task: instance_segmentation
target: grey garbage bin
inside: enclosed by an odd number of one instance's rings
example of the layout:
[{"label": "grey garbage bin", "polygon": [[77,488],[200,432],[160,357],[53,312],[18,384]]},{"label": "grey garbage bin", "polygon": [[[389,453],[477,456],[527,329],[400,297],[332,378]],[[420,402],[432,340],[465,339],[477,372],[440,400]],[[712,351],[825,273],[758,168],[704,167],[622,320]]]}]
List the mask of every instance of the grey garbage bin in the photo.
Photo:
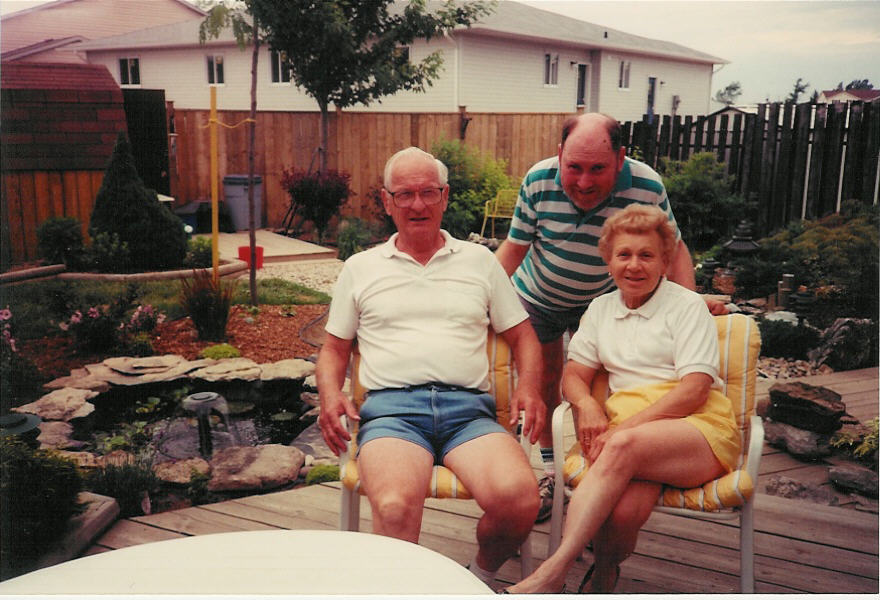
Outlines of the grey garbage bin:
[{"label": "grey garbage bin", "polygon": [[[249,225],[248,206],[248,176],[244,174],[231,174],[225,176],[223,180],[225,202],[228,207],[235,231],[247,230]],[[262,227],[261,206],[261,195],[262,181],[261,176],[255,175],[253,180],[254,184],[254,211],[256,228]]]}]

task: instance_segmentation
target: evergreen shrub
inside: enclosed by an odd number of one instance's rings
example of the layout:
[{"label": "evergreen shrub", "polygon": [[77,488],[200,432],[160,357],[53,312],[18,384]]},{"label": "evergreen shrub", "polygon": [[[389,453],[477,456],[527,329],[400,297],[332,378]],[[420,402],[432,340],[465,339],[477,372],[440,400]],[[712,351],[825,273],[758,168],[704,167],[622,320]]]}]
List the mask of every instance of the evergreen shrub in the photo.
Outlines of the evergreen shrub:
[{"label": "evergreen shrub", "polygon": [[34,560],[64,533],[68,520],[82,510],[76,498],[83,487],[81,476],[74,463],[57,455],[54,451],[35,450],[14,436],[5,436],[0,439],[0,521],[2,532],[0,539],[0,571],[6,577],[16,574]]},{"label": "evergreen shrub", "polygon": [[818,327],[826,327],[839,317],[876,318],[880,309],[878,302],[878,280],[880,272],[880,217],[880,207],[846,203],[840,213],[812,221],[794,222],[769,237],[759,240],[760,248],[756,255],[737,261],[736,287],[742,297],[763,297],[776,292],[778,282],[784,273],[794,274],[795,286],[804,286],[815,293],[816,302],[813,307],[811,321]]},{"label": "evergreen shrub", "polygon": [[141,271],[174,269],[182,265],[187,249],[187,238],[182,221],[159,202],[156,192],[145,187],[136,170],[129,141],[124,133],[120,133],[100,189],[96,197],[88,231],[93,238],[99,234],[118,235],[119,243],[127,245],[129,254],[124,266],[114,265],[118,271]]},{"label": "evergreen shrub", "polygon": [[808,351],[816,347],[819,343],[821,335],[819,331],[814,328],[804,324],[798,325],[783,321],[762,319],[759,323],[759,328],[761,335],[761,355],[769,357],[778,357],[796,360],[806,360]]},{"label": "evergreen shrub", "polygon": [[731,192],[734,177],[726,175],[727,166],[718,160],[713,152],[694,153],[687,161],[670,161],[662,163],[663,182],[673,207],[678,226],[684,239],[691,251],[701,251],[729,238],[748,211],[748,205],[743,197]]},{"label": "evergreen shrub", "polygon": [[40,224],[36,231],[38,243],[38,250],[41,256],[50,264],[64,264],[71,267],[77,266],[84,251],[84,244],[81,224],[78,219],[71,217],[51,217]]}]

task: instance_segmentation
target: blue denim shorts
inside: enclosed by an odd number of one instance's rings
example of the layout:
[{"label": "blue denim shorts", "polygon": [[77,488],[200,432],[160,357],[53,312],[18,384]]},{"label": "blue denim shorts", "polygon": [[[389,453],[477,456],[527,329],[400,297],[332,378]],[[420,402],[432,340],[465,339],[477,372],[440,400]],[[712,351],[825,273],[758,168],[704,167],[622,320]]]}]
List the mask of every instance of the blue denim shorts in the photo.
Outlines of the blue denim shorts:
[{"label": "blue denim shorts", "polygon": [[572,336],[578,328],[580,320],[587,308],[581,307],[556,311],[532,304],[521,297],[519,297],[521,303],[527,312],[531,323],[537,335],[539,342],[543,344],[553,341],[562,337],[567,330]]},{"label": "blue denim shorts", "polygon": [[434,456],[436,464],[441,464],[446,454],[459,445],[484,435],[495,432],[508,433],[496,420],[496,407],[494,398],[488,393],[440,384],[427,384],[402,388],[370,391],[360,411],[360,422],[358,436],[359,449],[371,440],[384,437],[402,439],[422,446]]}]

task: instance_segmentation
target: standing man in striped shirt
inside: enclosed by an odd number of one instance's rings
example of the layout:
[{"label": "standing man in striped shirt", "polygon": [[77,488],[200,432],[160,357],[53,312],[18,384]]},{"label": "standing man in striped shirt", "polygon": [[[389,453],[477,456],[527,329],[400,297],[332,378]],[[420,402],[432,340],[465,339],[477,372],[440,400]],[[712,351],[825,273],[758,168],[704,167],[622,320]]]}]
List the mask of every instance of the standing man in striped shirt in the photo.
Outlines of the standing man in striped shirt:
[{"label": "standing man in striped shirt", "polygon": [[[604,114],[588,113],[567,119],[563,126],[558,155],[540,161],[531,168],[524,178],[507,239],[495,254],[511,279],[542,345],[544,363],[541,384],[548,417],[560,401],[560,385],[563,363],[563,334],[576,331],[582,315],[593,298],[616,288],[597,247],[602,226],[607,218],[633,203],[657,206],[666,213],[676,232],[678,247],[666,274],[667,278],[691,290],[695,289],[694,269],[689,251],[681,238],[661,177],[650,166],[626,157],[617,120]],[[550,517],[554,482],[551,426],[547,425],[539,438],[546,475],[540,482],[542,504],[537,521],[543,521]],[[706,300],[713,315],[727,311],[723,303]]]}]

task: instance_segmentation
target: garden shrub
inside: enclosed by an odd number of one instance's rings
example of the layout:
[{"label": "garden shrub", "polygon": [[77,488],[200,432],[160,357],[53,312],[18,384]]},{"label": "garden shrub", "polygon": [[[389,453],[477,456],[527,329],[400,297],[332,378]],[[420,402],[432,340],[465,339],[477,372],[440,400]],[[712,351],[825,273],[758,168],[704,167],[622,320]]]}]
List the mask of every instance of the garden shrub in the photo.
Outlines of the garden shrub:
[{"label": "garden shrub", "polygon": [[352,255],[365,249],[366,245],[371,241],[371,235],[369,227],[362,219],[352,218],[343,220],[340,225],[337,236],[337,240],[338,258],[344,261]]},{"label": "garden shrub", "polygon": [[184,261],[183,266],[194,269],[211,267],[213,264],[213,246],[211,238],[198,236],[191,238],[188,242],[188,250]]},{"label": "garden shrub", "polygon": [[120,508],[120,519],[150,513],[143,509],[148,505],[144,502],[150,493],[154,493],[158,490],[160,482],[147,459],[124,463],[120,465],[108,464],[103,467],[88,471],[84,478],[84,484],[87,489],[97,494],[109,496],[115,498]]},{"label": "garden shrub", "polygon": [[760,248],[754,257],[737,261],[736,287],[743,297],[759,297],[775,293],[783,273],[793,273],[795,286],[804,286],[814,292],[816,300],[812,313],[813,324],[824,329],[839,317],[876,318],[880,307],[878,303],[878,275],[880,271],[878,218],[880,208],[848,203],[842,207],[841,214],[831,215],[818,220],[792,223],[773,235],[759,240]]},{"label": "garden shrub", "polygon": [[322,241],[329,222],[338,215],[342,206],[346,203],[353,192],[350,187],[350,175],[336,170],[329,170],[314,173],[293,169],[284,171],[281,182],[282,186],[289,194],[293,213],[305,221],[312,221],[318,236],[318,243]]},{"label": "garden shrub", "polygon": [[199,353],[199,357],[216,360],[228,358],[236,358],[241,356],[240,350],[229,344],[225,343],[206,347]]},{"label": "garden shrub", "polygon": [[44,551],[65,531],[68,520],[82,509],[76,499],[83,486],[82,478],[74,463],[57,455],[54,451],[35,450],[13,435],[0,438],[0,526],[0,568],[5,578],[17,574]]},{"label": "garden shrub", "polygon": [[831,447],[843,450],[853,458],[876,471],[878,466],[878,426],[880,426],[880,418],[875,418],[870,420],[865,424],[856,429],[846,428],[839,430],[832,435],[830,442]]},{"label": "garden shrub", "polygon": [[213,341],[221,341],[225,338],[234,287],[232,283],[228,285],[219,280],[215,281],[211,274],[204,270],[194,270],[192,278],[181,278],[181,285],[180,303],[184,310],[191,318],[198,333],[199,339]]},{"label": "garden shrub", "polygon": [[731,192],[734,177],[726,175],[726,165],[718,160],[713,152],[694,153],[687,161],[668,161],[663,164],[663,181],[684,240],[692,251],[701,251],[729,238],[734,231],[737,224],[747,212],[747,203],[743,197]]},{"label": "garden shrub", "polygon": [[85,270],[103,272],[122,272],[128,270],[131,264],[129,247],[127,242],[121,241],[118,233],[99,232],[95,234],[90,245],[83,254],[81,260],[81,265]]},{"label": "garden shrub", "polygon": [[41,256],[50,264],[64,264],[70,267],[78,265],[84,250],[84,245],[81,222],[77,219],[72,217],[51,217],[38,226],[36,232],[38,243],[38,250]]},{"label": "garden shrub", "polygon": [[127,244],[129,253],[127,263],[122,270],[145,271],[177,268],[181,266],[187,252],[187,238],[182,221],[159,202],[156,192],[145,187],[136,170],[129,141],[124,133],[120,132],[96,199],[90,221],[89,233],[93,238],[101,233],[118,234],[120,243]]},{"label": "garden shrub", "polygon": [[306,476],[305,481],[306,485],[311,485],[325,482],[338,481],[340,477],[339,465],[332,465],[326,464],[324,465],[316,465],[309,470]]},{"label": "garden shrub", "polygon": [[434,156],[446,165],[449,171],[449,205],[443,217],[442,225],[454,238],[467,239],[468,235],[481,227],[485,203],[496,195],[498,190],[517,187],[517,182],[506,173],[507,165],[506,161],[496,159],[476,149],[470,148],[458,140],[441,140],[433,145],[431,151]]},{"label": "garden shrub", "polygon": [[759,322],[759,328],[761,336],[761,355],[769,357],[778,357],[799,360],[806,360],[808,351],[814,348],[818,345],[821,335],[819,331],[805,324],[796,325],[785,321],[764,319]]}]

